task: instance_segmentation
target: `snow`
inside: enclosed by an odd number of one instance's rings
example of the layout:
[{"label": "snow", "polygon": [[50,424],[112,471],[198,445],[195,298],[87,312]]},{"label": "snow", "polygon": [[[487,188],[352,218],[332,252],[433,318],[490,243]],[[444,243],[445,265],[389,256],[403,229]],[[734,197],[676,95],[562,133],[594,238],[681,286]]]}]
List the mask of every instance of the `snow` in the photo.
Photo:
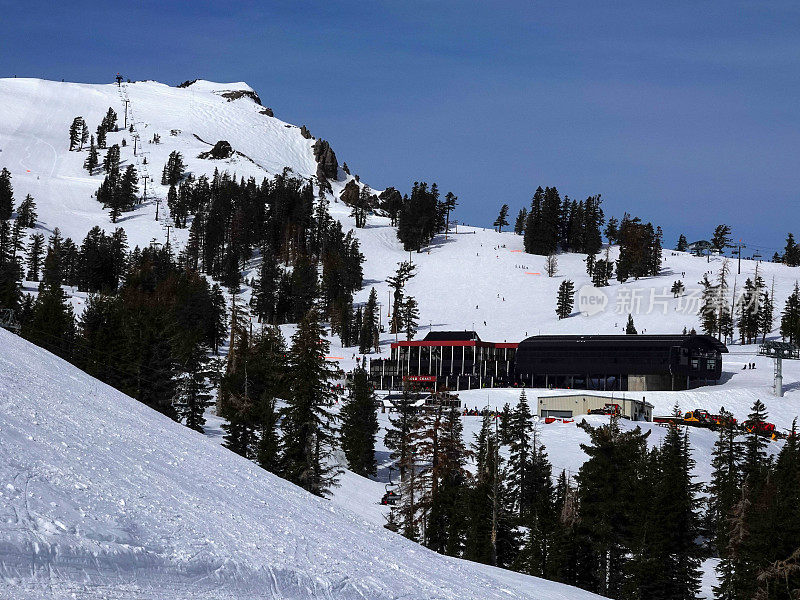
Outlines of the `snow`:
[{"label": "snow", "polygon": [[[192,595],[213,597],[214,582],[223,581],[238,589],[276,577],[272,594],[317,591],[347,597],[358,585],[370,586],[369,598],[388,594],[384,577],[391,569],[392,595],[407,589],[421,597],[479,597],[480,583],[452,595],[448,587],[465,578],[463,563],[432,555],[382,530],[385,508],[377,505],[388,477],[386,449],[379,445],[379,482],[346,472],[332,502],[316,501],[218,448],[218,440],[183,430],[53,358],[2,332],[4,343],[0,376],[0,455],[3,477],[3,557],[13,548],[0,573],[19,599],[27,585],[37,594],[49,568],[61,590],[81,590],[82,582],[110,598],[124,589],[123,578],[145,586],[133,571],[150,563],[153,580],[138,597],[157,597],[160,584],[180,595],[193,584]],[[29,193],[36,198],[40,232],[48,235],[56,227],[79,244],[91,227],[124,228],[131,246],[165,240],[163,201],[157,222],[155,198],[167,197],[159,176],[171,150],[181,151],[191,173],[211,175],[216,168],[260,181],[290,168],[296,176],[311,179],[316,173],[312,139],[303,138],[298,127],[262,113],[263,108],[246,96],[230,101],[221,92],[254,90],[244,82],[218,83],[200,80],[183,89],[149,81],[126,84],[79,84],[29,79],[0,79],[0,166],[11,169],[17,204]],[[557,286],[568,277],[578,290],[589,283],[583,254],[559,254],[558,274],[551,278],[544,275],[544,257],[524,254],[521,236],[463,225],[418,253],[405,253],[386,217],[370,216],[366,229],[355,229],[364,257],[365,287],[356,294],[356,302],[365,302],[372,286],[379,294],[382,324],[388,327],[388,278],[401,261],[412,259],[417,273],[406,289],[420,304],[420,339],[430,330],[475,329],[484,341],[519,341],[532,334],[621,334],[630,312],[640,333],[674,333],[699,326],[694,299],[704,273],[721,269],[722,257],[700,258],[666,249],[660,275],[611,285],[603,290],[608,306],[590,317],[579,303],[571,317],[558,321],[554,310]],[[800,361],[783,361],[785,398],[772,395],[772,360],[756,356],[756,346],[732,345],[723,359],[723,378],[719,384],[688,391],[641,393],[659,414],[669,414],[676,403],[682,410],[727,408],[741,421],[757,398],[766,404],[770,420],[785,430],[800,411]],[[143,142],[143,152],[134,157],[131,133],[126,130],[108,134],[108,146],[126,139],[121,160],[153,178],[150,200],[115,224],[92,196],[103,179],[81,168],[87,152],[69,152],[67,131],[74,116],[82,115],[93,132],[110,105],[123,123],[125,97],[130,101],[129,117]],[[555,471],[577,472],[585,457],[579,445],[588,438],[574,423],[538,426]],[[742,259],[740,275],[733,260],[729,286],[738,290],[757,267],[769,289],[775,289],[777,339],[777,316],[800,275],[800,268]],[[462,390],[460,398],[469,407],[515,405],[519,389]],[[708,481],[714,432],[691,429],[698,481]],[[469,564],[468,571],[519,590],[535,581]],[[347,207],[335,200],[350,177],[340,171],[329,210],[348,229],[354,226]],[[198,155],[223,138],[242,154],[223,161],[198,159]],[[345,370],[355,366],[356,349],[340,347],[334,338],[330,352]],[[342,553],[362,566],[345,581]],[[668,290],[678,278],[688,287],[686,296],[675,299]],[[465,436],[470,439],[481,423],[478,417],[465,418]],[[662,439],[665,429],[644,423],[653,445]],[[185,243],[188,231],[172,229],[171,242],[179,248]],[[334,548],[319,540],[327,533],[336,538],[341,529],[344,541]],[[87,295],[67,288],[79,313]],[[560,588],[537,589],[533,597],[558,597]],[[565,390],[527,390],[532,407],[537,397]],[[392,335],[381,335],[381,356],[387,357]],[[155,132],[161,135],[161,145],[145,143]],[[283,526],[275,516],[280,510],[291,516]],[[255,275],[258,259],[249,263],[246,277]],[[36,282],[26,282],[25,291],[35,293]],[[444,583],[426,585],[445,572]],[[269,106],[268,92],[260,92],[264,106]],[[305,537],[290,542],[293,530]],[[604,417],[586,417],[594,425]],[[283,326],[287,339],[294,326]],[[419,575],[423,584],[408,583]],[[370,560],[382,568],[368,569]]]},{"label": "snow", "polygon": [[[317,171],[312,149],[314,141],[302,138],[298,127],[261,113],[263,108],[246,96],[230,102],[218,93],[238,90],[253,91],[246,83],[220,84],[201,80],[184,89],[149,81],[118,85],[79,84],[30,79],[0,79],[0,164],[12,172],[17,203],[29,193],[37,200],[42,229],[49,231],[56,227],[79,243],[91,226],[100,225],[108,231],[117,226],[124,227],[131,245],[147,246],[153,238],[163,242],[165,234],[160,223],[155,221],[156,205],[152,200],[133,212],[124,214],[118,225],[111,224],[107,213],[92,196],[102,182],[103,174],[90,175],[82,167],[88,152],[69,152],[67,130],[74,117],[83,116],[92,135],[110,106],[117,112],[120,131],[107,134],[107,146],[128,142],[121,150],[121,165],[135,164],[142,178],[146,173],[155,180],[147,189],[164,199],[168,188],[160,185],[161,170],[174,149],[183,154],[188,172],[213,174],[216,167],[244,177],[272,177],[289,165],[297,176],[308,178]],[[234,149],[245,155],[221,161],[198,159],[198,155],[220,140],[228,140]],[[123,128],[126,96],[129,100],[128,124],[133,124],[140,138],[142,152],[133,153],[133,134]],[[178,229],[174,243],[185,243],[187,232]],[[153,134],[160,134],[162,144],[150,144]],[[162,202],[161,215],[166,210]]]},{"label": "snow", "polygon": [[[185,428],[85,374],[69,364],[7,332],[0,331],[0,482],[0,598],[122,598],[151,599],[314,598],[505,599],[528,598],[559,600],[598,597],[574,588],[438,555],[369,522],[367,518],[335,503],[314,497],[219,446],[215,440]],[[351,477],[342,483],[358,488],[360,483]]]}]

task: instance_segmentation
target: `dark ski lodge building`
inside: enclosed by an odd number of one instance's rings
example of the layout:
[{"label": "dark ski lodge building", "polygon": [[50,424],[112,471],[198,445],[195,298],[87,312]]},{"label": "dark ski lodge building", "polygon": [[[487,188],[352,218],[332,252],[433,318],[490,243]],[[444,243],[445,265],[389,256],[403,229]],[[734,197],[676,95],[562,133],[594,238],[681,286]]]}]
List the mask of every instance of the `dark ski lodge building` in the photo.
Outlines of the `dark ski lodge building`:
[{"label": "dark ski lodge building", "polygon": [[509,342],[497,343],[482,341],[474,331],[429,332],[423,340],[391,343],[391,358],[371,360],[370,377],[378,389],[402,389],[405,383],[416,389],[460,390],[487,387],[525,386],[530,387],[599,390],[643,391],[687,389],[719,381],[722,371],[722,353],[728,352],[725,345],[712,336],[702,335],[579,335],[533,336],[519,343]]},{"label": "dark ski lodge building", "polygon": [[712,336],[702,335],[555,335],[530,337],[520,343],[516,351],[515,380],[527,386],[600,390],[623,390],[636,391],[659,390],[682,390],[718,381],[722,372],[722,353],[728,353],[727,346]]},{"label": "dark ski lodge building", "polygon": [[370,362],[370,376],[378,389],[402,389],[404,382],[411,383],[414,388],[458,390],[512,385],[514,380],[513,367],[517,343],[497,343],[481,341],[475,331],[442,331],[428,333],[423,340],[395,342],[391,344],[391,356],[387,359],[375,359]]}]

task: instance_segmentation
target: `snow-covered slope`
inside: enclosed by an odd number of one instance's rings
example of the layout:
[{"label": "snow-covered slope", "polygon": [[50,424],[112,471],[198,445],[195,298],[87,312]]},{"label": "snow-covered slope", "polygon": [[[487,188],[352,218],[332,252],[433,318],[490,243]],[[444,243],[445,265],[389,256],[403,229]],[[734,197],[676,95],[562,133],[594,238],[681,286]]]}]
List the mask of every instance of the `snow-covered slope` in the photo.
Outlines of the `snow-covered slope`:
[{"label": "snow-covered slope", "polygon": [[[302,137],[299,128],[267,115],[264,108],[247,95],[232,99],[222,94],[254,91],[245,83],[220,84],[200,80],[184,88],[172,87],[152,81],[118,85],[79,84],[30,79],[0,79],[0,165],[11,170],[18,203],[28,192],[36,198],[43,227],[49,230],[60,226],[63,234],[79,241],[93,225],[114,228],[98,202],[92,196],[103,179],[101,174],[90,176],[82,166],[88,152],[70,152],[67,132],[74,117],[82,116],[93,133],[110,106],[118,113],[120,129],[124,125],[125,99],[129,100],[127,125],[133,124],[135,132],[123,129],[108,134],[108,146],[128,142],[121,150],[122,165],[134,164],[142,177],[149,175],[155,182],[147,188],[163,199],[167,189],[160,185],[161,171],[170,152],[176,150],[183,154],[189,172],[210,174],[217,168],[245,177],[268,178],[289,167],[300,177],[311,177],[317,171],[312,149],[315,140]],[[147,245],[153,238],[164,241],[161,223],[155,221],[156,203],[151,201],[135,212],[124,215],[121,224],[127,232],[131,245]],[[204,160],[196,157],[219,140],[227,140],[242,156],[237,155],[228,160]],[[139,136],[139,153],[133,154],[134,132]],[[155,133],[161,137],[161,144],[149,143]],[[185,241],[185,232],[177,232],[177,242]]]},{"label": "snow-covered slope", "polygon": [[140,599],[313,598],[506,599],[521,598],[563,600],[597,597],[573,588],[440,556],[404,539],[331,502],[315,498],[220,447],[214,441],[173,422],[10,333],[0,329],[0,521],[0,598],[131,598]]},{"label": "snow-covered slope", "polygon": [[[498,572],[431,555],[379,528],[385,510],[374,504],[384,487],[346,472],[333,504],[313,500],[209,443],[203,437],[180,428],[50,356],[30,348],[1,331],[4,350],[0,375],[0,487],[3,494],[0,545],[13,532],[14,545],[1,546],[17,562],[0,572],[16,599],[54,573],[61,589],[98,589],[109,598],[124,588],[120,582],[144,568],[154,580],[149,590],[134,589],[137,597],[160,597],[154,589],[193,590],[212,598],[218,581],[246,594],[272,577],[284,590],[342,597],[364,584],[370,598],[413,590],[420,597],[493,597],[481,592],[485,577],[497,583]],[[181,151],[192,174],[212,174],[215,168],[259,180],[289,169],[300,178],[314,177],[313,139],[303,138],[298,127],[269,116],[249,95],[231,99],[229,92],[252,92],[247,84],[198,81],[183,89],[152,82],[94,85],[26,79],[0,79],[0,166],[11,169],[17,205],[29,192],[37,200],[40,231],[46,234],[56,227],[79,243],[91,227],[125,227],[131,246],[164,240],[164,201],[157,222],[155,199],[167,196],[159,176],[171,150]],[[641,333],[669,333],[699,327],[695,292],[704,273],[719,271],[722,258],[699,258],[666,250],[660,276],[609,285],[605,310],[589,317],[578,303],[572,317],[558,321],[554,310],[557,285],[570,278],[578,290],[588,283],[583,254],[560,255],[557,276],[544,275],[544,257],[524,254],[520,236],[462,225],[420,253],[404,253],[387,218],[370,216],[367,228],[356,230],[364,257],[365,288],[354,299],[365,302],[371,286],[377,289],[386,325],[388,290],[385,280],[402,260],[412,259],[418,271],[406,290],[420,302],[420,338],[430,329],[475,329],[485,341],[515,341],[539,333],[622,333],[629,312]],[[668,413],[677,402],[683,410],[726,407],[742,420],[757,397],[766,402],[771,420],[784,429],[800,411],[800,363],[784,361],[785,398],[771,395],[772,361],[757,357],[753,346],[730,345],[721,385],[684,392],[647,392],[658,413]],[[81,168],[87,152],[68,152],[68,129],[74,116],[83,116],[92,132],[110,106],[124,119],[125,101],[144,150],[134,157],[131,131],[109,133],[108,144],[126,142],[121,159],[153,178],[149,201],[114,225],[93,196],[102,179]],[[541,435],[556,470],[575,472],[586,457],[578,445],[587,438],[574,424],[541,425]],[[778,313],[800,274],[800,269],[759,262],[759,272],[771,290],[773,282]],[[518,390],[462,391],[461,400],[470,407],[517,402]],[[708,481],[713,431],[691,431],[699,481]],[[502,574],[510,593],[555,598],[563,587],[530,588],[532,579]],[[201,160],[198,155],[223,138],[242,154],[225,161]],[[754,274],[756,262],[743,259],[741,274],[729,277],[731,292]],[[355,349],[338,348],[336,338],[331,351],[346,370],[355,364]],[[329,210],[348,229],[354,226],[347,207],[334,201]],[[668,290],[678,278],[687,286],[687,295],[675,299]],[[328,546],[323,536],[347,532],[341,545]],[[186,230],[172,231],[172,243],[181,246],[186,241]],[[480,419],[466,418],[465,435],[472,437]],[[333,186],[335,199],[348,178],[342,170]],[[345,578],[344,556],[361,565]],[[456,585],[468,574],[479,575],[465,590]],[[357,510],[374,527],[368,528],[344,508]],[[651,442],[659,442],[664,429],[652,427]],[[285,512],[292,516],[285,527],[275,515]],[[85,295],[72,290],[78,311]],[[269,90],[259,90],[264,106],[269,106]],[[393,336],[381,336],[384,356]],[[528,390],[529,401],[549,391]],[[147,144],[157,132],[162,144]],[[252,277],[258,265],[254,260],[246,277]],[[31,493],[22,491],[28,474]],[[35,292],[36,284],[29,281],[25,291]],[[401,190],[411,182],[392,182]],[[753,361],[757,369],[742,369]]]},{"label": "snow-covered slope", "polygon": [[[77,84],[30,79],[0,79],[0,166],[11,169],[17,204],[30,192],[37,201],[41,229],[50,231],[57,226],[78,243],[94,224],[109,230],[116,227],[93,196],[103,176],[90,176],[82,167],[87,152],[68,152],[68,128],[74,116],[83,116],[92,132],[110,106],[116,110],[122,124],[125,98],[130,99],[129,115],[143,144],[143,153],[133,156],[132,134],[126,130],[109,134],[108,145],[127,139],[121,160],[148,172],[154,180],[147,192],[163,200],[168,189],[160,184],[160,174],[170,152],[178,149],[185,157],[190,173],[211,175],[216,168],[247,177],[271,177],[289,167],[298,177],[311,178],[317,173],[312,147],[316,140],[303,138],[300,128],[264,114],[264,108],[247,95],[232,99],[222,94],[253,91],[246,83],[216,83],[199,80],[182,89],[150,81],[118,85]],[[408,283],[408,291],[419,301],[421,336],[429,329],[476,329],[484,340],[515,341],[537,333],[622,333],[628,313],[632,313],[639,332],[662,333],[698,328],[696,289],[705,271],[718,271],[722,258],[701,258],[665,250],[661,275],[621,284],[614,280],[604,291],[608,301],[604,311],[587,318],[577,303],[573,317],[559,321],[554,313],[556,290],[565,277],[574,281],[576,290],[589,283],[583,254],[560,254],[558,273],[553,279],[544,275],[544,257],[523,254],[521,236],[461,225],[446,239],[439,235],[429,249],[411,255],[418,275]],[[394,272],[399,261],[408,259],[387,219],[371,215],[366,229],[355,230],[365,256],[365,288],[355,299],[364,302],[372,285],[378,290],[385,324],[388,294],[385,278]],[[153,199],[135,211],[124,214],[118,226],[125,228],[131,247],[165,239],[162,223],[154,220],[156,208]],[[800,275],[800,269],[763,261],[758,269],[769,287],[774,279],[778,310]],[[354,226],[347,207],[335,200],[350,177],[340,170],[338,181],[332,183],[334,193],[330,211],[348,229]],[[221,161],[196,158],[212,144],[223,138],[244,155]],[[730,288],[740,290],[746,277],[753,277],[756,262],[744,259],[741,274],[729,277]],[[677,299],[668,291],[677,278],[686,284],[687,294]],[[186,240],[187,230],[172,230],[173,242],[179,246]],[[269,90],[259,90],[263,104],[269,105]],[[147,144],[155,132],[161,136],[161,144]],[[393,182],[402,190],[411,182]],[[162,201],[160,208],[162,218],[167,208]]]}]

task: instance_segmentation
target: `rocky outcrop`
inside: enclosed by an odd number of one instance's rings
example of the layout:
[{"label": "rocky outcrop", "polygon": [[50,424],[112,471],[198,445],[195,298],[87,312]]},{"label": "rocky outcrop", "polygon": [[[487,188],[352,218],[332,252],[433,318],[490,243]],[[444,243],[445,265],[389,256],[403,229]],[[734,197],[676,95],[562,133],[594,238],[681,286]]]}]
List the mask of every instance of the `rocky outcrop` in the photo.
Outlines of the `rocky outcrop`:
[{"label": "rocky outcrop", "polygon": [[230,143],[224,140],[219,140],[210,151],[201,153],[198,157],[202,159],[211,159],[220,160],[229,158],[233,156],[234,151]]},{"label": "rocky outcrop", "polygon": [[342,165],[342,169],[346,174],[351,175],[351,173],[349,168],[346,162],[345,161]]},{"label": "rocky outcrop", "polygon": [[354,180],[350,180],[345,186],[340,196],[340,200],[345,204],[349,206],[353,206],[358,200],[360,193],[360,188]]},{"label": "rocky outcrop", "polygon": [[318,179],[322,179],[337,180],[338,176],[338,162],[335,154],[327,141],[321,139],[316,141],[313,147],[314,156],[317,163],[317,170],[316,174]]},{"label": "rocky outcrop", "polygon": [[312,135],[308,129],[305,125],[302,125],[300,129],[301,136],[306,139],[312,139]]},{"label": "rocky outcrop", "polygon": [[[363,188],[355,180],[351,179],[345,186],[340,196],[340,200],[346,205],[351,206],[355,205],[359,199],[359,198]],[[374,194],[370,194],[367,203],[367,208],[370,210],[375,210],[379,205],[379,198]]]},{"label": "rocky outcrop", "polygon": [[258,95],[255,91],[249,90],[235,90],[233,91],[220,92],[221,96],[227,99],[228,102],[239,99],[243,97],[247,97],[251,99],[259,105],[261,105],[261,101]]},{"label": "rocky outcrop", "polygon": [[270,117],[274,117],[274,113],[273,110],[269,107],[265,107],[264,109],[259,112]]}]

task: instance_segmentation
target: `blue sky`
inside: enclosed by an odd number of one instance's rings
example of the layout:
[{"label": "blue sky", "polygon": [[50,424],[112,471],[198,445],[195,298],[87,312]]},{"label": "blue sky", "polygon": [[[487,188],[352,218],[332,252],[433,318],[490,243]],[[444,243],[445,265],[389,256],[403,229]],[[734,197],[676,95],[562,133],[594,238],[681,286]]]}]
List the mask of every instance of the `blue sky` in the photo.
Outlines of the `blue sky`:
[{"label": "blue sky", "polygon": [[800,67],[800,4],[785,2],[353,2],[115,2],[0,2],[0,74],[91,82],[108,82],[118,70],[132,79],[156,79],[172,85],[191,78],[249,82],[282,120],[307,125],[316,136],[328,139],[339,157],[375,189],[392,185],[406,192],[414,180],[427,180],[459,195],[461,221],[489,227],[502,203],[509,203],[513,213],[528,202],[537,185],[552,185],[576,200],[601,192],[607,216],[629,212],[663,226],[669,246],[681,231],[691,240],[709,236],[717,223],[728,223],[749,246],[782,247],[787,230],[798,235]]}]

